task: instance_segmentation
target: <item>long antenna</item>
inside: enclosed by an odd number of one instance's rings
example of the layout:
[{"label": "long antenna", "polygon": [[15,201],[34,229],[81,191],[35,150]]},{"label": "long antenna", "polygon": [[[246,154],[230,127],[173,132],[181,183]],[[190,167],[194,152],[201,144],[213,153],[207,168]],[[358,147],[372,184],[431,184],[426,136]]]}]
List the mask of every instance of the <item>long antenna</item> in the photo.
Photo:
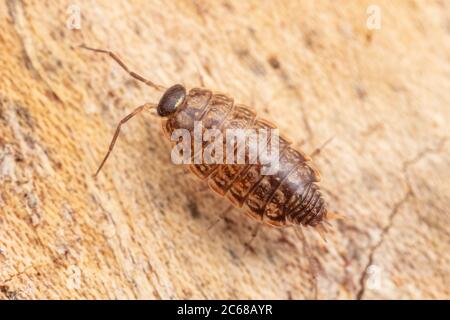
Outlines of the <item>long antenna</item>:
[{"label": "long antenna", "polygon": [[92,51],[109,55],[112,58],[132,77],[144,83],[149,86],[153,87],[157,90],[163,90],[167,89],[163,86],[157,84],[130,70],[129,69],[126,65],[114,52],[106,50],[92,48],[83,44],[78,47]]}]

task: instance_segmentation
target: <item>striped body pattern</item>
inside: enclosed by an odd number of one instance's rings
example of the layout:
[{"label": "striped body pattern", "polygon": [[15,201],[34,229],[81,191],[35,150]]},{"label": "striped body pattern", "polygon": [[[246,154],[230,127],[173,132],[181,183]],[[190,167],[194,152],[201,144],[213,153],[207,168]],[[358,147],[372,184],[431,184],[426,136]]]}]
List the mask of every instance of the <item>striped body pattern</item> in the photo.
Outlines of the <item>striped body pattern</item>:
[{"label": "striped body pattern", "polygon": [[[211,189],[220,195],[225,197],[236,207],[242,209],[252,218],[272,226],[281,227],[290,225],[317,226],[326,218],[327,211],[325,202],[317,184],[320,179],[319,173],[311,164],[308,157],[303,153],[294,149],[288,140],[280,136],[279,151],[279,168],[274,175],[262,175],[260,170],[262,165],[258,163],[254,164],[222,164],[189,164],[190,170],[199,178],[206,181]],[[221,94],[217,94],[205,89],[195,88],[190,90],[175,111],[163,119],[162,126],[166,137],[170,139],[172,132],[177,129],[186,129],[193,132],[194,121],[201,121],[205,129],[216,128],[222,131],[226,129],[238,129],[261,128],[269,130],[277,127],[270,122],[260,118],[246,106],[235,103],[231,97]]]}]

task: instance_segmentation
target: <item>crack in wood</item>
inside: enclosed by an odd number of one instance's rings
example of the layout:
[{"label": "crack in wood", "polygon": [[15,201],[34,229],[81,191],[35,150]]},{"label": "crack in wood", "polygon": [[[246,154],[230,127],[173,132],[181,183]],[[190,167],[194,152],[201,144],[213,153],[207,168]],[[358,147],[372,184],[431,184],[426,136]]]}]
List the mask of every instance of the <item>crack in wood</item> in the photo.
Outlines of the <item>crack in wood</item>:
[{"label": "crack in wood", "polygon": [[389,216],[388,223],[383,227],[381,231],[381,235],[379,241],[370,249],[368,261],[359,279],[360,287],[356,294],[356,299],[361,300],[364,295],[366,288],[366,280],[369,268],[373,263],[375,253],[380,246],[381,246],[385,239],[386,234],[388,233],[393,225],[393,222],[396,216],[400,212],[400,208],[415,195],[409,179],[408,170],[409,168],[419,162],[425,156],[429,154],[436,154],[440,153],[448,139],[447,137],[443,137],[436,147],[429,147],[425,148],[419,152],[416,156],[409,160],[404,161],[402,165],[402,170],[405,177],[406,185],[407,185],[405,194],[394,206]]}]

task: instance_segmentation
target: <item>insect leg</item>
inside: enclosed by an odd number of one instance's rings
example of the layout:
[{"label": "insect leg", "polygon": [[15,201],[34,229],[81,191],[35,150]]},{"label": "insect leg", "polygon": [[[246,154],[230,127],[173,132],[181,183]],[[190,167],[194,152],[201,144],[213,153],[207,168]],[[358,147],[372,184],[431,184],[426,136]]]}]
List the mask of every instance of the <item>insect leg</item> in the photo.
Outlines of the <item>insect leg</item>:
[{"label": "insect leg", "polygon": [[101,53],[107,54],[113,59],[132,77],[158,90],[165,90],[166,88],[160,85],[158,85],[138,74],[130,70],[129,69],[126,65],[114,52],[106,50],[92,48],[83,44],[79,47],[96,52]]},{"label": "insect leg", "polygon": [[261,223],[257,223],[257,225],[254,230],[253,229],[252,235],[249,241],[244,244],[245,245],[244,256],[251,248],[251,244],[256,237],[260,228],[262,224]]},{"label": "insect leg", "polygon": [[207,229],[207,231],[209,231],[220,221],[225,219],[225,214],[226,214],[231,211],[234,207],[231,205],[229,205],[224,211],[219,214],[219,218],[214,221]]},{"label": "insect leg", "polygon": [[109,146],[109,148],[103,160],[94,175],[96,178],[98,174],[102,168],[104,164],[108,158],[113,149],[115,143],[119,135],[120,131],[121,125],[125,123],[137,114],[143,111],[151,109],[156,107],[156,105],[152,104],[145,104],[136,108],[133,112],[129,114],[121,120],[117,126],[115,133]]},{"label": "insect leg", "polygon": [[321,150],[325,148],[327,144],[328,145],[334,138],[335,137],[330,137],[329,139],[325,141],[322,145],[314,150],[310,155],[311,159],[312,158],[317,155],[321,153]]},{"label": "insect leg", "polygon": [[332,211],[327,211],[326,218],[326,220],[344,220],[348,218],[348,217],[340,213]]}]

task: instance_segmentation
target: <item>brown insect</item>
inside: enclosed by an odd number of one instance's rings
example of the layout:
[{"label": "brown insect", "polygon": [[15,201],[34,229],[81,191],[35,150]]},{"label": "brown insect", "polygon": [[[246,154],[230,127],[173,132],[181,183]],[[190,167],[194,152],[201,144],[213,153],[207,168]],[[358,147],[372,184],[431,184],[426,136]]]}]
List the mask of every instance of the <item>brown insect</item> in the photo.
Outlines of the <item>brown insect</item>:
[{"label": "brown insect", "polygon": [[[274,175],[262,175],[260,171],[262,164],[190,164],[190,170],[199,178],[206,181],[211,189],[218,194],[227,198],[235,207],[243,209],[247,215],[254,219],[271,226],[284,227],[293,225],[314,227],[322,235],[326,230],[323,223],[330,219],[336,218],[337,214],[329,212],[318,185],[320,178],[319,172],[312,166],[311,159],[302,152],[294,149],[287,139],[280,137],[279,152],[279,170]],[[114,53],[104,50],[91,48],[81,45],[86,49],[107,54],[115,60],[118,64],[134,78],[158,90],[165,90],[158,104],[145,104],[139,107],[120,121],[108,150],[95,175],[99,173],[112,150],[120,131],[120,126],[142,111],[156,108],[158,114],[162,118],[162,127],[166,137],[170,138],[173,131],[177,129],[186,129],[192,132],[194,125],[194,121],[202,121],[204,129],[213,128],[226,129],[263,128],[269,130],[275,128],[273,124],[266,120],[257,117],[255,113],[245,106],[234,102],[233,98],[226,95],[213,93],[209,89],[195,88],[187,92],[184,86],[177,84],[167,89],[150,81],[131,71]]]}]

